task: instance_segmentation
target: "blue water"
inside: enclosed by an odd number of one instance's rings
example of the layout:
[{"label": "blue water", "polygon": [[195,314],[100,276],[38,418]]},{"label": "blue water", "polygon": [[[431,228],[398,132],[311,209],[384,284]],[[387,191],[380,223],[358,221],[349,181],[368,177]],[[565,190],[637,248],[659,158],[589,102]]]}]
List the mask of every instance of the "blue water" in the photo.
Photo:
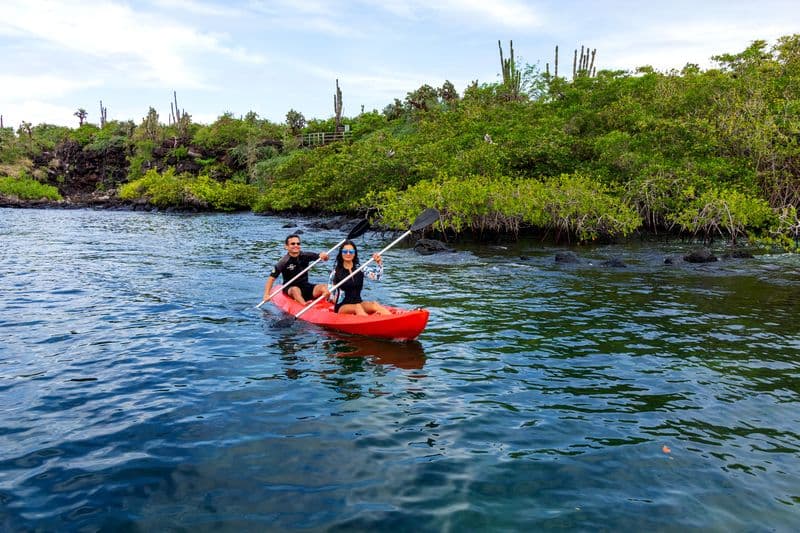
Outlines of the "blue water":
[{"label": "blue water", "polygon": [[[664,264],[664,257],[678,258],[689,246],[677,242],[578,248],[579,265],[555,263],[557,249],[535,242],[500,245],[455,245],[456,253],[424,257],[400,246],[386,253],[386,278],[366,295],[392,305],[430,308],[430,325],[416,343],[399,344],[337,335],[299,321],[286,330],[270,327],[281,316],[272,306],[257,312],[267,271],[282,253],[281,240],[295,225],[303,230],[304,250],[323,251],[342,239],[342,232],[311,230],[305,220],[244,215],[178,215],[120,212],[0,209],[0,531],[248,531],[281,530],[503,531],[797,531],[800,527],[800,257],[775,253],[749,260],[727,259],[710,265]],[[369,233],[358,241],[362,251],[376,251],[391,241],[392,234]],[[628,263],[626,269],[602,266],[612,256]],[[317,269],[311,279],[322,280],[326,269]]]}]

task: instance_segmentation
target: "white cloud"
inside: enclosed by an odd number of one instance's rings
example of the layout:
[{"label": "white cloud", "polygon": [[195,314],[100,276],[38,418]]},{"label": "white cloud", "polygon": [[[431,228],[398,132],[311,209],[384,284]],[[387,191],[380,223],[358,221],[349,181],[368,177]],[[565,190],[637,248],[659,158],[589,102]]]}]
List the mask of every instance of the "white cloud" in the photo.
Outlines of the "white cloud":
[{"label": "white cloud", "polygon": [[74,80],[46,74],[42,75],[26,76],[0,74],[0,101],[17,101],[47,97],[59,97],[76,90],[93,87],[100,85],[98,80]]},{"label": "white cloud", "polygon": [[154,0],[154,5],[164,8],[171,9],[184,13],[190,13],[203,16],[222,17],[237,17],[243,14],[241,10],[232,7],[216,5],[209,3],[192,0]]},{"label": "white cloud", "polygon": [[497,24],[510,28],[532,28],[539,27],[542,23],[542,18],[537,11],[525,2],[518,0],[440,0],[435,2],[422,0],[364,0],[368,5],[385,10],[397,16],[412,19],[424,19],[428,17],[430,12],[436,12],[440,18],[456,20],[468,19],[490,24]]},{"label": "white cloud", "polygon": [[44,100],[29,99],[16,103],[9,111],[3,113],[3,121],[5,127],[11,127],[16,130],[22,121],[29,122],[34,125],[44,123],[75,127],[78,127],[78,120],[74,115],[77,109],[76,107],[72,107],[53,104]]},{"label": "white cloud", "polygon": [[352,21],[343,10],[343,6],[328,2],[284,0],[254,1],[249,2],[249,9],[264,20],[267,26],[282,28],[295,28],[298,34],[321,34],[336,37],[350,37],[361,34],[360,30],[355,28]]},{"label": "white cloud", "polygon": [[126,77],[139,82],[181,88],[206,88],[206,82],[200,69],[194,66],[194,58],[209,53],[219,54],[240,62],[261,63],[265,59],[240,48],[229,48],[220,43],[220,36],[200,32],[188,26],[150,14],[134,11],[127,5],[104,0],[85,2],[37,0],[5,0],[0,10],[0,28],[56,48],[96,58],[106,59],[124,67]]},{"label": "white cloud", "polygon": [[514,0],[494,0],[490,2],[483,0],[448,0],[448,1],[432,5],[444,11],[465,11],[482,19],[486,19],[510,28],[534,28],[539,26],[542,22],[540,17],[535,10],[523,2]]},{"label": "white cloud", "polygon": [[650,28],[648,32],[629,33],[619,37],[600,38],[603,44],[598,48],[598,58],[597,65],[601,68],[632,70],[639,66],[649,65],[659,70],[680,69],[687,63],[696,63],[702,68],[709,68],[717,65],[710,57],[721,54],[742,52],[754,39],[764,39],[772,43],[779,37],[790,33],[789,28],[776,25],[768,25],[760,26],[757,35],[743,22],[703,22],[665,23],[657,27]]}]

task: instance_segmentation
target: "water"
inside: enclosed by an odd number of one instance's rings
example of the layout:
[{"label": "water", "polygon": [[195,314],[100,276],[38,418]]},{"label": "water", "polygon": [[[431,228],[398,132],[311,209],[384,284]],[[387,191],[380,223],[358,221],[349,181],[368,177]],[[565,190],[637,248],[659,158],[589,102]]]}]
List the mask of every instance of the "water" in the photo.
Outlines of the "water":
[{"label": "water", "polygon": [[[704,265],[664,264],[664,257],[679,257],[685,244],[629,245],[577,249],[580,265],[556,264],[556,250],[532,241],[508,246],[459,246],[457,253],[423,257],[399,246],[386,254],[386,279],[366,294],[385,303],[431,309],[431,322],[417,343],[400,344],[336,335],[299,321],[288,329],[272,329],[277,310],[256,311],[267,271],[280,255],[287,219],[241,215],[172,215],[117,212],[0,210],[0,530],[65,531],[261,531],[266,530],[519,531],[523,530],[794,531],[800,528],[800,418],[799,256],[776,255]],[[304,249],[320,252],[341,239],[343,232],[305,230]],[[369,233],[358,241],[362,250],[376,251],[392,236]],[[600,263],[615,256],[629,267],[607,268]]]}]

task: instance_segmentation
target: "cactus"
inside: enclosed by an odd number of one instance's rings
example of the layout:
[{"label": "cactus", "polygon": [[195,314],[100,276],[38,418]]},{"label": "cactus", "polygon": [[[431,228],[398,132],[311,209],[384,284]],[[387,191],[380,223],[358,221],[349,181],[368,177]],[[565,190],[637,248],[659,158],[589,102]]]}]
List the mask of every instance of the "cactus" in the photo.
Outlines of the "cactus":
[{"label": "cactus", "polygon": [[176,91],[173,91],[174,101],[174,116],[176,124],[179,124],[181,120],[181,113],[179,110],[177,99]]},{"label": "cactus", "polygon": [[339,86],[338,79],[336,79],[336,91],[334,95],[335,126],[335,131],[339,132],[341,128],[341,116],[343,107],[342,100],[342,93]]},{"label": "cactus", "polygon": [[573,80],[577,75],[577,50],[576,48],[574,52],[573,63]]},{"label": "cactus", "polygon": [[596,75],[596,69],[594,65],[596,54],[596,49],[591,50],[587,47],[582,46],[579,59],[577,48],[575,51],[573,65],[573,79],[582,76],[592,77]]},{"label": "cactus", "polygon": [[177,137],[186,138],[188,134],[188,128],[191,122],[191,116],[185,112],[185,110],[179,108],[178,104],[176,91],[173,91],[173,102],[170,103],[170,110],[169,125],[175,125],[177,129],[177,136],[175,140],[177,144]]},{"label": "cactus", "polygon": [[558,47],[556,44],[555,49],[555,53],[554,72],[554,77],[558,78]]},{"label": "cactus", "polygon": [[500,40],[498,40],[498,46],[500,54],[500,58],[503,80],[503,84],[506,88],[508,92],[508,98],[511,100],[516,100],[520,98],[521,74],[516,68],[514,57],[513,41],[510,41],[510,57],[505,60]]},{"label": "cactus", "polygon": [[102,100],[100,100],[100,127],[102,128],[106,125],[107,121],[107,109],[103,104]]}]

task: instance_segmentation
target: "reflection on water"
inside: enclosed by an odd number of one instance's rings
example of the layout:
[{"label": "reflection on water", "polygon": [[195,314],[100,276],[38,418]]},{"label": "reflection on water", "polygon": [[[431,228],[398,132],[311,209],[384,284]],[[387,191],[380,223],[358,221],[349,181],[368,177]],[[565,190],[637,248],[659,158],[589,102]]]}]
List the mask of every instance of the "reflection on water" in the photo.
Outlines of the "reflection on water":
[{"label": "reflection on water", "polygon": [[425,360],[424,348],[419,341],[396,342],[384,340],[353,336],[340,335],[333,332],[324,332],[326,340],[322,342],[322,347],[325,354],[337,358],[364,358],[374,364],[395,366],[400,369],[410,370],[423,368]]},{"label": "reflection on water", "polygon": [[[399,246],[386,254],[386,279],[368,288],[367,297],[403,307],[427,306],[432,318],[418,342],[398,343],[340,334],[300,321],[283,330],[269,327],[282,314],[272,307],[256,312],[267,273],[283,252],[284,219],[246,215],[202,216],[0,209],[0,247],[0,316],[0,531],[156,530],[401,530],[428,531],[610,530],[796,531],[800,506],[800,348],[797,325],[800,258],[784,255],[722,261],[713,265],[663,264],[666,256],[681,257],[676,243],[577,249],[580,264],[555,264],[555,250],[530,241],[496,248],[462,244],[458,253],[421,257]],[[306,250],[326,249],[342,237],[335,231],[308,230],[303,235]],[[370,233],[358,239],[361,250],[379,250],[387,237]],[[626,262],[625,270],[601,266],[613,256]],[[312,281],[324,281],[324,268],[311,274]]]}]

